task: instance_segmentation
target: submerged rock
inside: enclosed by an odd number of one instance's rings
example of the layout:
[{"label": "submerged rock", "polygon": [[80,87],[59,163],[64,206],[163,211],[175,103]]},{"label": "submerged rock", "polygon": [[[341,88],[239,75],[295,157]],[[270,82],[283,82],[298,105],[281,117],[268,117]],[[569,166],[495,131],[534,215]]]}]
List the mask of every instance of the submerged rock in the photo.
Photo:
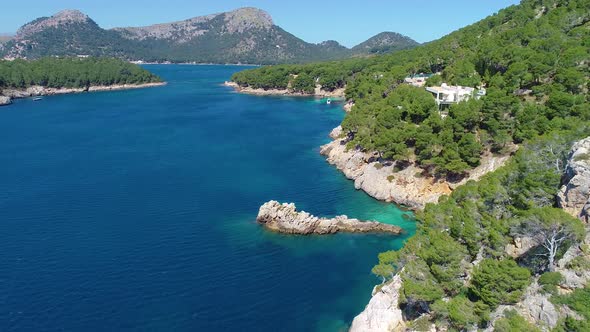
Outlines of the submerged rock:
[{"label": "submerged rock", "polygon": [[557,196],[558,205],[568,213],[586,222],[590,222],[590,137],[575,143],[568,157],[568,162],[565,173],[564,184]]},{"label": "submerged rock", "polygon": [[12,102],[11,98],[6,96],[0,96],[0,106],[3,106],[11,104]]},{"label": "submerged rock", "polygon": [[362,233],[384,233],[399,234],[403,231],[400,227],[392,225],[380,223],[375,221],[361,221],[357,219],[351,219],[346,216],[338,216],[334,218],[320,218],[303,211],[299,212],[293,203],[287,204],[288,203],[281,204],[276,201],[269,201],[261,206],[257,217],[257,221],[269,229],[280,233],[297,234],[333,234],[339,232]]}]

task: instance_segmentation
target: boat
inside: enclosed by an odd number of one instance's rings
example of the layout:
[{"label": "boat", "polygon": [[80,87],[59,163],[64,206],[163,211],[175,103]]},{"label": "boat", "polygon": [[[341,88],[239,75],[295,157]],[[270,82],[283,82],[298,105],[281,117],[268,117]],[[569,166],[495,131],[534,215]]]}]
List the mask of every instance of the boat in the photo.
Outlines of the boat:
[{"label": "boat", "polygon": [[44,98],[40,97],[35,97],[31,100],[36,101],[40,101]]},{"label": "boat", "polygon": [[326,102],[326,104],[330,105],[332,101],[329,97]]}]

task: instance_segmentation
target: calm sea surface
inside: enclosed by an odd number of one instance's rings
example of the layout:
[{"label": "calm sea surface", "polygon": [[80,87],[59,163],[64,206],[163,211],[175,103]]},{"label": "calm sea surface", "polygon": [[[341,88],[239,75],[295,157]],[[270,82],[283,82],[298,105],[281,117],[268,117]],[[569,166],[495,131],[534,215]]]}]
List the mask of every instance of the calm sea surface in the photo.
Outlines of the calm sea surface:
[{"label": "calm sea surface", "polygon": [[[345,116],[339,105],[329,105],[313,99],[240,95],[219,84],[244,67],[222,66],[147,66],[169,82],[168,86],[149,89],[47,97],[41,101],[17,100],[13,106],[0,108],[0,331],[338,331],[344,329],[369,301],[371,288],[378,280],[369,273],[380,251],[400,247],[405,239],[414,232],[414,223],[393,205],[377,202],[358,190],[318,154],[319,146],[329,141],[328,134]],[[296,203],[299,208],[324,217],[340,214],[402,225],[409,233],[403,237],[378,235],[284,236],[267,232],[254,222],[260,204],[271,199]]]}]

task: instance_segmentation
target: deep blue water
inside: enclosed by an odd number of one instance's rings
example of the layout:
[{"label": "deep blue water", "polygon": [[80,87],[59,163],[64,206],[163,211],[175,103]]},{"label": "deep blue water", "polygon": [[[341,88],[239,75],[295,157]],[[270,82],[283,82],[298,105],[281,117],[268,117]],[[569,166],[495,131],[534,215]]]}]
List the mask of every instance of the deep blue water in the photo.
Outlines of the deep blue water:
[{"label": "deep blue water", "polygon": [[344,114],[338,105],[326,105],[313,99],[240,95],[219,84],[244,67],[219,66],[147,66],[170,83],[166,87],[138,90],[48,97],[41,101],[21,100],[0,110],[0,331],[336,331],[345,328],[364,307],[377,280],[370,273],[378,252],[400,247],[405,238],[380,235],[286,236],[267,232],[254,222],[260,204],[271,199],[296,203],[299,208],[324,217],[338,214],[399,224],[412,233],[414,225],[393,205],[378,202],[359,191],[317,153],[320,145],[329,141],[327,133],[340,122]]}]

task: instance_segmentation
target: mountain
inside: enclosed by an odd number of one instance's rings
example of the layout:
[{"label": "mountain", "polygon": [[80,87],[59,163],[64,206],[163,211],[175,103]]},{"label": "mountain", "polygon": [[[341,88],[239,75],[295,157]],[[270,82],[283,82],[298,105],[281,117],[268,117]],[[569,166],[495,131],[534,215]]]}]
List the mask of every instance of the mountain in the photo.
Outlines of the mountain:
[{"label": "mountain", "polygon": [[357,55],[368,55],[375,52],[374,48],[394,50],[411,47],[417,43],[407,37],[391,33],[379,35],[353,49],[349,49],[334,41],[328,41],[318,44],[308,43],[277,26],[267,12],[254,8],[241,8],[234,11],[197,17],[186,20],[143,27],[127,27],[108,30],[102,28],[88,16],[76,10],[64,10],[50,17],[43,17],[30,22],[19,29],[14,39],[6,43],[0,55],[13,58],[37,58],[45,56],[73,56],[77,55],[110,56],[131,60],[212,63],[256,63],[260,64],[297,63],[315,61],[341,59]]},{"label": "mountain", "polygon": [[419,43],[408,37],[395,32],[382,32],[370,38],[364,42],[352,48],[353,53],[358,54],[380,54],[389,53],[400,50],[412,48],[419,45]]}]

